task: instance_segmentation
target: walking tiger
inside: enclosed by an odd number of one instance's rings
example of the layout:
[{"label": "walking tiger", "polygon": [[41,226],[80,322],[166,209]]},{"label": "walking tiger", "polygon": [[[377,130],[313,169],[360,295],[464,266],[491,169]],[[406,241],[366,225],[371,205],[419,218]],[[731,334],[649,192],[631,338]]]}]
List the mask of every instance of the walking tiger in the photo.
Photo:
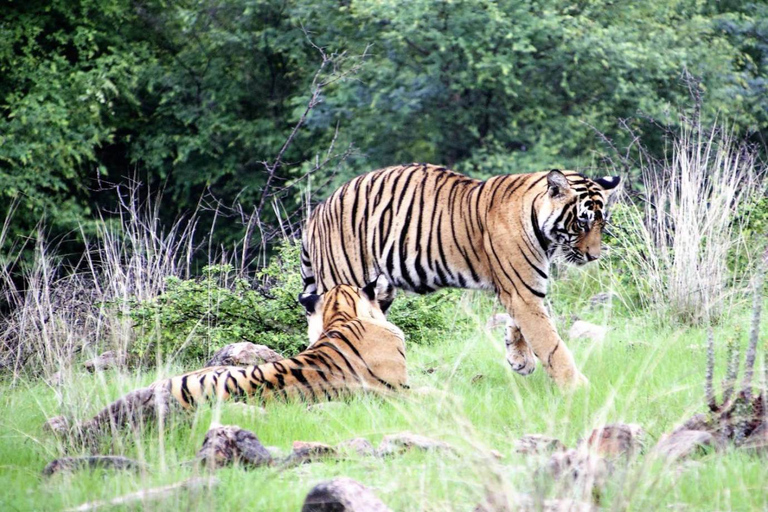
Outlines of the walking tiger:
[{"label": "walking tiger", "polygon": [[[544,305],[550,262],[558,252],[569,262],[579,265],[599,258],[607,201],[621,180],[614,176],[593,181],[576,172],[555,170],[530,174],[499,175],[482,182],[444,168],[425,164],[413,164],[377,170],[350,180],[313,209],[303,232],[301,264],[305,292],[322,292],[339,283],[363,284],[373,276],[384,274],[394,286],[418,293],[427,293],[446,287],[493,289],[511,317],[506,330],[507,360],[515,371],[526,376],[535,369],[535,355],[558,385],[566,388],[588,382],[575,366],[573,357],[556,331]],[[392,304],[385,301],[383,311]]]}]

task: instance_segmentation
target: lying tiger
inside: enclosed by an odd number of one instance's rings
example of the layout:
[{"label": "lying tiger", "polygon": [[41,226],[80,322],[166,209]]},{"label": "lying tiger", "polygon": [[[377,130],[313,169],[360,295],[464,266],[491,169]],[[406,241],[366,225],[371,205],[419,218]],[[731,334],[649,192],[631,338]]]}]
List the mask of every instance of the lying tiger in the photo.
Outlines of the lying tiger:
[{"label": "lying tiger", "polygon": [[244,367],[226,366],[210,367],[155,382],[148,387],[130,393],[106,407],[93,418],[80,425],[81,431],[89,435],[108,428],[137,422],[141,414],[151,410],[161,416],[172,406],[177,404],[187,409],[206,399],[226,400],[231,397],[257,396],[264,401],[276,398],[310,401],[334,400],[358,391],[390,392],[406,387],[407,379],[404,336],[400,329],[386,320],[380,304],[392,301],[394,288],[381,276],[362,288],[344,285],[336,286],[322,295],[305,293],[298,297],[308,316],[312,346],[296,356],[276,362]]}]

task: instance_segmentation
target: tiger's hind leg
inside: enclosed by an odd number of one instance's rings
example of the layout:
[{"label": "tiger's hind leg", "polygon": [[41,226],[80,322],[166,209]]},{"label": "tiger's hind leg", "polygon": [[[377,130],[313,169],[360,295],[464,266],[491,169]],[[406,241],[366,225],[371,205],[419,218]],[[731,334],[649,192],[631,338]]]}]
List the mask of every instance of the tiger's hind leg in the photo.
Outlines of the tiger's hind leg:
[{"label": "tiger's hind leg", "polygon": [[534,372],[536,368],[536,358],[530,346],[523,336],[519,328],[510,317],[507,322],[505,329],[506,360],[513,370],[521,375],[526,376]]}]

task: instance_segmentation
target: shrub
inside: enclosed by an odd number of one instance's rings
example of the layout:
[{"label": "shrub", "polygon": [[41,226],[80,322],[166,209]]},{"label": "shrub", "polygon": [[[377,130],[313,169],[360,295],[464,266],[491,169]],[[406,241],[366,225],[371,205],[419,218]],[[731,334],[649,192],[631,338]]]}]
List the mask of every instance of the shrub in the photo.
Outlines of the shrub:
[{"label": "shrub", "polygon": [[418,344],[431,344],[440,340],[442,334],[446,333],[455,323],[458,306],[457,304],[461,296],[461,290],[453,289],[425,295],[418,295],[399,291],[388,314],[388,320],[402,329],[405,334],[407,342]]},{"label": "shrub", "polygon": [[212,265],[204,268],[202,277],[195,279],[166,278],[166,291],[155,298],[143,301],[137,300],[130,305],[130,316],[134,323],[137,335],[130,351],[143,360],[167,357],[179,357],[186,360],[200,360],[208,357],[216,350],[230,343],[248,341],[266,345],[289,356],[306,346],[306,322],[301,308],[296,299],[301,290],[301,281],[298,271],[299,245],[291,240],[281,245],[277,254],[266,267],[257,274],[257,285],[254,289],[247,278],[235,275],[232,265]]}]

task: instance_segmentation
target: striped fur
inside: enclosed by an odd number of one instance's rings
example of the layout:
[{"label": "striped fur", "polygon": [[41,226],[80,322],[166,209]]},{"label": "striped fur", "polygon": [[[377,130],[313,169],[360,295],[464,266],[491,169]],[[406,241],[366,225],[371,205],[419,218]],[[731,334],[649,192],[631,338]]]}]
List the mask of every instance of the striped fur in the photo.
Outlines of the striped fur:
[{"label": "striped fur", "polygon": [[541,173],[495,176],[486,181],[479,181],[441,167],[421,163],[383,169],[359,176],[344,185],[314,209],[303,232],[302,273],[306,292],[323,291],[339,283],[361,284],[378,275],[385,275],[394,286],[418,293],[428,293],[444,287],[456,287],[494,290],[512,318],[507,330],[508,360],[515,371],[526,375],[535,368],[534,353],[557,383],[565,386],[586,381],[575,367],[571,355],[556,332],[544,306],[550,261],[558,253],[571,263],[582,264],[599,257],[605,206],[609,195],[619,183],[619,178],[604,178],[594,182],[575,172],[555,170]]},{"label": "striped fur", "polygon": [[[199,402],[211,399],[225,400],[234,397],[256,396],[262,400],[278,399],[300,399],[306,401],[334,400],[358,391],[392,392],[406,386],[407,379],[404,337],[401,330],[386,320],[379,304],[380,300],[391,300],[392,289],[382,277],[362,289],[345,285],[336,286],[321,296],[303,294],[300,300],[307,309],[311,323],[316,317],[322,321],[322,330],[312,347],[293,357],[276,362],[244,367],[224,366],[206,368],[156,382],[147,388],[130,393],[101,411],[97,416],[82,425],[84,430],[97,431],[108,425],[119,425],[133,421],[137,411],[151,405],[164,409],[177,403],[184,408],[190,408]],[[164,396],[162,407],[151,401],[157,401],[157,396]]]}]

